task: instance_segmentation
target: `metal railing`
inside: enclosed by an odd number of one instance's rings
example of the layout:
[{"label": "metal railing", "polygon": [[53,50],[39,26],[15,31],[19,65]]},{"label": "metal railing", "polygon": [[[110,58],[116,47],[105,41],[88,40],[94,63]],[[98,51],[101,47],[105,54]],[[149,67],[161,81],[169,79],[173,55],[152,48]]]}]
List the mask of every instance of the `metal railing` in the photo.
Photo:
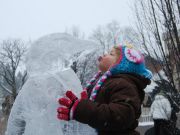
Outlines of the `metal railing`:
[{"label": "metal railing", "polygon": [[153,122],[153,120],[151,116],[152,115],[141,115],[140,120],[139,118],[139,122]]}]

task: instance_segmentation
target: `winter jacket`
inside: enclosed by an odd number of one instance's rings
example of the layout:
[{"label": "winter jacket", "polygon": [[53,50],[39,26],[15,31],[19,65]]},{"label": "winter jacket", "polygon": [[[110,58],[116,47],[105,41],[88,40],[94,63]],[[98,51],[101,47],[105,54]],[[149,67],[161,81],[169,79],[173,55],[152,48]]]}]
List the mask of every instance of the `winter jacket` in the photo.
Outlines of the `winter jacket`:
[{"label": "winter jacket", "polygon": [[155,99],[151,106],[151,110],[150,112],[154,120],[155,119],[160,119],[169,120],[171,115],[171,107],[170,103],[168,99],[162,95],[157,95],[156,94]]},{"label": "winter jacket", "polygon": [[75,121],[76,120],[80,122],[88,124],[92,127],[96,129],[98,133],[98,135],[139,135],[139,133],[135,131],[135,129],[138,125],[138,118],[140,117],[141,111],[141,105],[144,98],[144,92],[143,90],[150,81],[149,79],[146,79],[140,76],[129,74],[119,74],[117,75],[111,76],[111,77],[107,79],[101,87],[101,88],[98,92],[95,102],[87,99],[88,100],[81,100],[77,106],[77,107],[74,114]]}]

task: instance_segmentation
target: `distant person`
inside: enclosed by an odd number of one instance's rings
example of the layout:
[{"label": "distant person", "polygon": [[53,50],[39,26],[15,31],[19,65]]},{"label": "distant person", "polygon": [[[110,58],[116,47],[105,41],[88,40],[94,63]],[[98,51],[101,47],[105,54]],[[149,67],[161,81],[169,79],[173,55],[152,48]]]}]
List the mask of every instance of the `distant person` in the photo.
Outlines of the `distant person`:
[{"label": "distant person", "polygon": [[171,110],[171,105],[168,99],[163,92],[158,93],[155,97],[155,100],[153,102],[151,106],[151,108],[150,112],[154,121],[154,131],[155,135],[173,135],[171,129],[169,129],[167,125],[171,124],[170,123],[171,114],[172,108]]},{"label": "distant person", "polygon": [[177,118],[177,114],[180,110],[180,107],[177,102],[177,98],[179,97],[178,93],[173,93],[176,95],[174,95],[170,93],[166,93],[166,96],[169,101],[171,105],[171,115],[169,125],[167,125],[167,127],[170,131],[171,129],[172,134],[175,135],[180,135],[180,128],[179,130],[176,126],[178,117]]},{"label": "distant person", "polygon": [[150,82],[152,75],[150,71],[145,67],[144,60],[142,54],[131,46],[114,46],[109,53],[102,56],[98,59],[99,62],[98,67],[100,71],[94,77],[87,85],[87,86],[81,94],[81,98],[79,99],[74,95],[72,91],[67,91],[65,97],[59,99],[60,106],[58,109],[58,118],[61,120],[66,120],[68,121],[73,119],[83,123],[88,124],[92,127],[96,129],[98,135],[141,135],[135,130],[138,125],[138,120],[140,116],[141,112],[141,107],[144,97],[144,89]]}]

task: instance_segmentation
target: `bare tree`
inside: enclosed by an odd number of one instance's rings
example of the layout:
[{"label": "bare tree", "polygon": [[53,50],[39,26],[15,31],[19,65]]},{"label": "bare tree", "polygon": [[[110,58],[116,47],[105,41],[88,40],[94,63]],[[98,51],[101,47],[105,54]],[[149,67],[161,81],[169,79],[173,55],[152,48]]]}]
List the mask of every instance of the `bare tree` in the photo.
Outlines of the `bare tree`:
[{"label": "bare tree", "polygon": [[87,81],[88,81],[92,78],[92,74],[93,76],[97,71],[98,70],[97,67],[97,59],[98,55],[97,50],[92,51],[87,53],[88,54],[83,54],[83,52],[80,52],[74,55],[73,58],[73,62],[71,66],[71,67],[75,72],[78,76],[80,80],[83,87],[85,86]]},{"label": "bare tree", "polygon": [[[156,57],[156,59],[160,59],[164,62],[161,65],[172,87],[172,92],[177,92],[180,88],[180,38],[179,34],[180,30],[179,27],[180,23],[180,19],[179,14],[178,14],[180,1],[170,0],[146,0],[148,1],[140,0],[136,0],[135,9],[138,30],[141,37],[141,43],[144,47],[147,53],[151,56]],[[162,79],[161,75],[160,78]]]},{"label": "bare tree", "polygon": [[[22,60],[23,57],[26,50],[26,49],[22,41],[14,39],[10,40],[4,40],[1,44],[0,60],[0,76],[1,78],[0,87],[7,92],[15,99],[19,91],[20,88],[21,90],[23,83],[24,85],[27,76],[27,72],[25,71],[22,75],[20,79],[22,80],[17,80],[17,76],[16,75],[17,69],[19,65]],[[17,86],[18,81],[20,81],[21,85]]]},{"label": "bare tree", "polygon": [[107,24],[107,33],[106,37],[109,43],[108,46],[109,47],[107,48],[108,50],[110,45],[109,44],[117,45],[118,43],[118,38],[120,34],[120,24],[116,21],[112,21],[111,23]]},{"label": "bare tree", "polygon": [[70,28],[71,29],[66,28],[65,33],[69,34],[76,38],[81,39],[85,39],[85,33],[81,31],[81,30],[77,25],[76,27],[75,25]]},{"label": "bare tree", "polygon": [[116,45],[118,44],[118,40],[120,32],[120,26],[118,22],[117,21],[113,21],[104,26],[99,26],[95,29],[90,37],[90,39],[94,40],[96,42],[101,45],[101,46],[103,49],[103,54],[104,52],[109,50],[111,46]]},{"label": "bare tree", "polygon": [[103,52],[108,51],[109,51],[110,47],[113,47],[111,46],[116,45],[121,43],[121,44],[125,42],[126,40],[129,43],[134,44],[138,44],[138,35],[133,28],[129,27],[125,27],[121,28],[119,23],[117,21],[113,21],[104,26],[99,26],[95,29],[90,37],[90,39],[91,39],[98,43],[102,47],[103,51]]},{"label": "bare tree", "polygon": [[[176,121],[177,119],[176,114],[179,110],[180,102],[180,49],[180,14],[179,10],[180,0],[145,0],[147,1],[142,0],[136,0],[135,7],[136,24],[140,36],[140,40],[142,45],[146,51],[149,56],[154,57],[158,60],[160,65],[166,76],[165,79],[159,72],[157,72],[159,76],[160,80],[154,80],[157,85],[153,90],[152,95],[157,94],[157,90],[165,92],[170,101],[172,99],[171,109],[172,107],[171,116],[171,121],[172,121],[171,125],[176,125]],[[154,68],[158,71],[158,64],[155,64],[154,61],[151,61]],[[176,131],[175,126],[171,126],[172,132]],[[167,76],[168,80],[165,80]]]},{"label": "bare tree", "polygon": [[105,32],[103,27],[102,26],[98,26],[93,32],[93,33],[90,37],[90,39],[94,40],[96,42],[101,45],[101,46],[103,50],[103,54],[105,52],[107,44],[108,44],[107,41],[106,36],[106,32]]}]

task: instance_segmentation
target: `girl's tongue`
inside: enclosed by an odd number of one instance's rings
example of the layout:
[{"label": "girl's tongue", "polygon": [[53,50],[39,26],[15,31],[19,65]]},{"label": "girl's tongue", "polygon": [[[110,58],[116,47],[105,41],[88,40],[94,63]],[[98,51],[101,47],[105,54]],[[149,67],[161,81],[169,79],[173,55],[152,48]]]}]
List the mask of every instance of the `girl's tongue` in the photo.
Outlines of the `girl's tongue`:
[{"label": "girl's tongue", "polygon": [[98,61],[100,62],[102,60],[102,56],[99,56]]}]

